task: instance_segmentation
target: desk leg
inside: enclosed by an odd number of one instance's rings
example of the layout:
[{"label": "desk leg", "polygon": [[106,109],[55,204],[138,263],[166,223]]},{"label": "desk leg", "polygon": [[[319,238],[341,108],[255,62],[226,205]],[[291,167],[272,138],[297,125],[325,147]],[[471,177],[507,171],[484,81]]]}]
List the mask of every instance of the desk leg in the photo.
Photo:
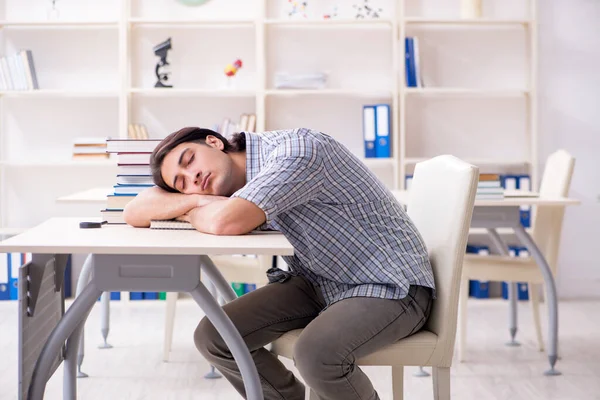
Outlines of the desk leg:
[{"label": "desk leg", "polygon": [[[204,377],[206,379],[218,379],[222,378],[222,375],[215,369],[214,365],[211,364],[210,369],[210,371],[205,374]],[[214,298],[216,299],[220,299],[222,298],[219,294],[217,289],[215,285],[212,281],[209,280],[209,291]],[[220,306],[221,305],[221,301],[219,301]]]},{"label": "desk leg", "polygon": [[69,308],[50,335],[44,346],[36,363],[33,373],[29,389],[28,400],[39,400],[43,399],[47,381],[50,377],[50,373],[55,356],[60,352],[62,347],[67,339],[84,320],[86,316],[92,308],[101,292],[93,283],[89,283],[86,287]]},{"label": "desk leg", "polygon": [[246,395],[248,400],[263,400],[263,394],[256,366],[252,358],[248,349],[236,328],[216,300],[201,282],[191,293],[192,297],[198,303],[224,340],[231,352],[239,367],[244,383]]},{"label": "desk leg", "polygon": [[[82,267],[79,277],[77,285],[76,293],[76,297],[78,297],[89,282],[90,280],[93,265],[92,260],[92,256],[90,253],[87,257]],[[81,337],[79,342],[79,346],[77,358],[77,378],[85,378],[89,376],[81,371],[81,366],[83,362],[84,356],[84,337],[85,335],[83,327],[81,333]]]},{"label": "desk leg", "polygon": [[[508,294],[510,307],[509,308],[509,330],[511,337],[511,341],[506,344],[508,346],[514,346],[512,347],[520,346],[519,342],[515,341],[515,337],[518,329],[517,319],[518,317],[517,288],[517,284],[513,282],[508,282]],[[495,228],[488,228],[488,234],[494,247],[499,255],[505,256],[509,256],[507,247],[497,232]]]},{"label": "desk leg", "polygon": [[63,380],[63,399],[67,400],[76,399],[77,397],[77,387],[76,378],[77,366],[76,361],[78,362],[77,353],[79,349],[80,340],[84,337],[82,333],[84,329],[85,323],[91,311],[91,309],[85,314],[84,318],[69,337],[66,346],[66,352],[64,361]]},{"label": "desk leg", "polygon": [[107,339],[109,331],[110,307],[110,292],[103,292],[101,296],[101,332],[104,342],[104,343],[98,346],[101,349],[113,348],[111,344],[107,343]]},{"label": "desk leg", "polygon": [[560,372],[554,369],[557,359],[558,333],[558,303],[555,282],[550,268],[541,252],[533,240],[523,227],[519,225],[514,228],[515,233],[518,239],[529,250],[541,271],[545,281],[547,297],[549,317],[549,350],[548,354],[550,366],[550,370],[546,371],[544,375],[561,375]]},{"label": "desk leg", "polygon": [[208,256],[202,255],[200,259],[202,267],[202,271],[207,275],[209,279],[216,287],[225,301],[228,302],[232,301],[237,298],[237,296],[233,289],[223,276],[218,270],[218,269],[212,261]]}]

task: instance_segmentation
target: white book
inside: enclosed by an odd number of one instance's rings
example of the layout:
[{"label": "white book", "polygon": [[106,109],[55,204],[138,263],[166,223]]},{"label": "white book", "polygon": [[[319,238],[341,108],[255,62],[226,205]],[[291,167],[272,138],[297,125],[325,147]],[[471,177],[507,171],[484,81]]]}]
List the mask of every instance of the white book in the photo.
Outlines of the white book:
[{"label": "white book", "polygon": [[170,220],[151,220],[150,229],[157,229],[178,230],[195,230],[191,223],[183,221],[172,219]]}]

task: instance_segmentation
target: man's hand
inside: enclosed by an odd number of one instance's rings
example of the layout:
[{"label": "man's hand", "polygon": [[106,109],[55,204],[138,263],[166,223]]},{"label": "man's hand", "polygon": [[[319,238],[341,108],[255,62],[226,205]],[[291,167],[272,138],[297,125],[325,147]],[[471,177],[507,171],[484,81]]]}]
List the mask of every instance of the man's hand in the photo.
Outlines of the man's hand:
[{"label": "man's hand", "polygon": [[157,187],[152,187],[141,192],[125,207],[123,215],[126,223],[136,227],[149,227],[151,219],[172,219],[184,215],[195,207],[204,206],[218,200],[228,199],[227,197],[192,194],[187,195],[179,193],[169,193]]}]

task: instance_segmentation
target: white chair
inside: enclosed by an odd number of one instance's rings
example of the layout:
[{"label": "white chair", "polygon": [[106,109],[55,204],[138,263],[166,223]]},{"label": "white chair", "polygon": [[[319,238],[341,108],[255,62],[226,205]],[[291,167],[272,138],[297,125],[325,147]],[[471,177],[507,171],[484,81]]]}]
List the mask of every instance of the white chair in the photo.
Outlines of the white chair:
[{"label": "white chair", "polygon": [[[481,256],[467,254],[464,260],[460,306],[459,358],[460,362],[465,360],[467,327],[467,308],[469,280],[520,282],[528,282],[529,295],[539,350],[543,352],[544,348],[540,318],[538,285],[544,283],[543,275],[532,257],[518,258],[497,255]],[[546,206],[535,209],[535,216],[532,226],[532,236],[548,263],[554,276],[556,276],[557,260],[565,206]],[[569,191],[575,160],[569,153],[563,150],[559,150],[549,156],[546,163],[539,191],[540,196],[557,197],[567,197]]]},{"label": "white chair", "polygon": [[[241,282],[255,284],[257,288],[265,285],[269,282],[266,273],[272,264],[272,256],[261,255],[256,257],[234,256],[211,256],[210,258],[228,282]],[[163,348],[163,361],[168,362],[172,346],[176,304],[179,294],[176,292],[167,292],[166,299],[165,330]],[[212,294],[216,295],[218,291],[214,290]]]},{"label": "white chair", "polygon": [[[424,238],[434,270],[437,298],[434,302],[429,320],[422,330],[358,361],[358,365],[392,366],[393,400],[400,400],[403,396],[403,366],[433,366],[434,399],[450,399],[450,369],[452,361],[456,331],[458,304],[462,264],[471,220],[479,173],[477,167],[466,163],[452,156],[444,155],[416,164],[407,209],[409,215]],[[272,351],[278,355],[292,359],[294,352],[294,345],[303,330],[295,330],[285,334],[273,343]],[[311,391],[311,400],[315,394]]]}]

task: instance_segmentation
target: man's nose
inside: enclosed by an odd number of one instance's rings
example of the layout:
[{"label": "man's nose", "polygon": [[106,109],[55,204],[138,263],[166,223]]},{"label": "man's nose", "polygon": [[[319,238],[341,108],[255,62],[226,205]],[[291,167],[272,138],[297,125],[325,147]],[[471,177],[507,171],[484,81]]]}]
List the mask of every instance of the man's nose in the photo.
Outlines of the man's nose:
[{"label": "man's nose", "polygon": [[186,174],[189,180],[190,179],[194,184],[195,185],[199,185],[201,182],[201,176],[202,176],[201,172],[198,172],[194,174],[194,172],[188,171],[186,171]]}]

